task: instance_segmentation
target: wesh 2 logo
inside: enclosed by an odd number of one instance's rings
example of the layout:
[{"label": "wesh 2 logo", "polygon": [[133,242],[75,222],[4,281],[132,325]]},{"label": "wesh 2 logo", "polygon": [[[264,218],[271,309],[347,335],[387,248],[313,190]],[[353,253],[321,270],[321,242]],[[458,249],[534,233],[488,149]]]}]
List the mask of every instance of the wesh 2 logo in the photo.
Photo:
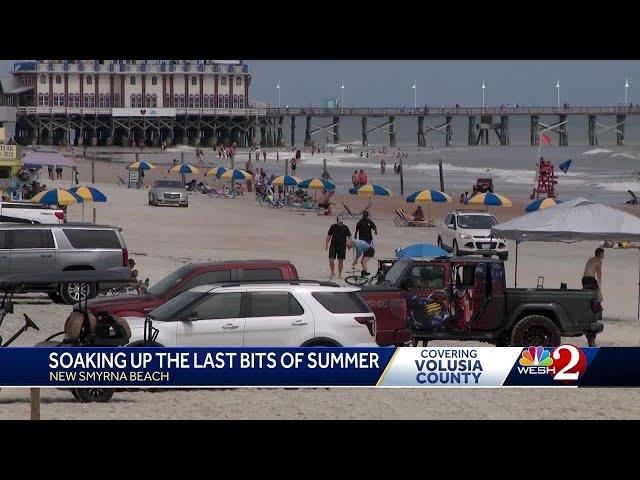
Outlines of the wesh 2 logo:
[{"label": "wesh 2 logo", "polygon": [[560,345],[550,352],[543,347],[539,346],[535,347],[531,346],[527,350],[523,351],[519,360],[519,365],[517,369],[520,374],[547,375],[551,375],[553,380],[564,381],[573,381],[577,380],[585,373],[586,367],[586,356],[582,350],[572,345]]}]

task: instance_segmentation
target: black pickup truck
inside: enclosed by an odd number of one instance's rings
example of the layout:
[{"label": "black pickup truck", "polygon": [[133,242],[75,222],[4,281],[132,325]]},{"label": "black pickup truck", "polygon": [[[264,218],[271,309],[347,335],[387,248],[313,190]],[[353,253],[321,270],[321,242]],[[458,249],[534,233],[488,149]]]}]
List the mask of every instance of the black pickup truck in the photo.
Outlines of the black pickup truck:
[{"label": "black pickup truck", "polygon": [[463,257],[429,259],[397,259],[376,285],[363,286],[360,295],[370,306],[379,321],[391,313],[386,306],[403,298],[406,303],[407,321],[412,333],[413,345],[421,341],[425,344],[430,340],[467,340],[482,341],[501,346],[558,346],[562,337],[581,336],[594,337],[603,330],[603,324],[598,321],[601,316],[601,308],[596,292],[588,290],[533,288],[506,288],[504,264],[498,259]]}]

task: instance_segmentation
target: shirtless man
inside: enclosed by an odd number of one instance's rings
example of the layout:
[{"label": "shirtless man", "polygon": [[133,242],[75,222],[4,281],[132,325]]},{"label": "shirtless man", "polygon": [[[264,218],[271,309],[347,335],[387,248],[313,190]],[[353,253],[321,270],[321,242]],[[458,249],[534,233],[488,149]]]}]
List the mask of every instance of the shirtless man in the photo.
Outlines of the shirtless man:
[{"label": "shirtless man", "polygon": [[[594,257],[591,258],[587,261],[582,279],[582,285],[584,289],[595,290],[598,294],[598,301],[602,302],[601,286],[602,284],[602,263],[604,256],[604,249],[599,247],[595,251]],[[587,338],[589,346],[595,346],[595,334],[588,334]],[[600,319],[601,317],[601,311],[600,313]]]}]

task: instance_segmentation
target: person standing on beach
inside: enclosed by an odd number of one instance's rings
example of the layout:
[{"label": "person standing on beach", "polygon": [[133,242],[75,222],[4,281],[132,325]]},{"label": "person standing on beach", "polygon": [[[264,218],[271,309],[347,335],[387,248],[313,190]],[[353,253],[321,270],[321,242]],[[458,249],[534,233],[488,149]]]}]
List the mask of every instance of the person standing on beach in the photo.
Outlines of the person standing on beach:
[{"label": "person standing on beach", "polygon": [[383,157],[381,160],[380,166],[381,168],[381,174],[384,175],[386,170],[386,163]]},{"label": "person standing on beach", "polygon": [[329,263],[331,275],[331,279],[335,277],[335,259],[338,259],[338,279],[342,278],[343,265],[346,253],[347,242],[351,240],[351,233],[348,227],[343,223],[341,218],[337,217],[336,223],[331,226],[326,237],[325,250],[329,252]]},{"label": "person standing on beach", "polygon": [[277,150],[276,153],[276,160],[278,164],[279,162],[279,150]]},{"label": "person standing on beach", "polygon": [[[583,289],[586,289],[596,291],[598,296],[597,298],[598,302],[602,302],[603,298],[601,293],[602,277],[602,266],[604,255],[604,248],[598,247],[595,251],[594,256],[588,259],[586,263],[582,279],[582,283]],[[595,334],[587,334],[588,345],[591,347],[595,346]],[[600,320],[602,315],[602,310],[600,310]]]},{"label": "person standing on beach", "polygon": [[368,178],[366,174],[367,173],[364,173],[363,169],[361,169],[359,174],[358,175],[358,183],[360,186],[365,185],[367,184]]},{"label": "person standing on beach", "polygon": [[366,241],[368,244],[373,245],[372,232],[375,232],[376,236],[378,234],[377,227],[373,221],[369,217],[369,212],[365,210],[362,215],[362,218],[358,222],[356,226],[355,234],[354,238]]},{"label": "person standing on beach", "polygon": [[63,176],[62,178],[63,167],[61,166],[56,165],[55,169],[56,173],[56,180],[62,180]]},{"label": "person standing on beach", "polygon": [[293,158],[291,161],[292,175],[295,176],[297,166],[297,162],[296,158]]},{"label": "person standing on beach", "polygon": [[263,150],[263,161],[266,162],[267,154],[266,150]]}]

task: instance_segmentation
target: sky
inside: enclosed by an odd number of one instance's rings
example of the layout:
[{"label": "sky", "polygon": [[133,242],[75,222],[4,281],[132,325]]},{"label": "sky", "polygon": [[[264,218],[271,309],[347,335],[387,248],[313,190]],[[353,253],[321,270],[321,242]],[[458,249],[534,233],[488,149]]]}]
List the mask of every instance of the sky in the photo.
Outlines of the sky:
[{"label": "sky", "polygon": [[[329,60],[325,61],[311,60],[300,61],[288,60],[244,60],[254,73],[251,88],[251,99],[269,102],[277,107],[278,99],[276,85],[280,82],[281,105],[298,106],[320,105],[325,98],[340,98],[340,84],[344,82],[344,105],[349,106],[414,106],[414,92],[412,85],[416,81],[417,106],[435,106],[459,104],[463,106],[482,106],[482,82],[485,81],[485,104],[492,106],[511,104],[545,106],[554,106],[557,102],[556,81],[560,82],[560,101],[576,105],[614,105],[624,102],[625,78],[629,78],[629,101],[634,103],[635,78],[640,89],[640,61],[611,61],[473,60],[367,61]],[[13,61],[0,61],[0,74],[7,73]],[[636,100],[640,101],[640,90]]]}]

